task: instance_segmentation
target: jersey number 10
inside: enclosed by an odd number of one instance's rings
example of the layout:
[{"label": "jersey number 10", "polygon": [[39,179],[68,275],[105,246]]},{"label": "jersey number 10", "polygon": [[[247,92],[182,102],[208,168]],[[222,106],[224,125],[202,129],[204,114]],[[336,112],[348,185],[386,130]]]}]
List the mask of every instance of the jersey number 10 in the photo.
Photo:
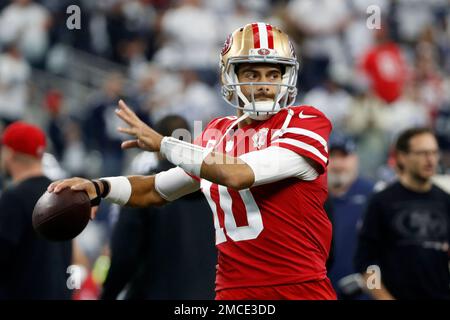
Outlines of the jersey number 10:
[{"label": "jersey number 10", "polygon": [[[232,204],[232,198],[226,187],[220,185],[216,185],[218,190],[218,199],[213,199],[211,192],[214,185],[210,182],[202,179],[201,184],[202,189],[213,212],[214,218],[214,223],[216,231],[216,245],[217,245],[228,240],[225,235],[225,232],[231,240],[238,241],[256,239],[263,229],[264,228],[261,213],[249,189],[241,190],[238,193],[244,205],[246,217],[247,217],[248,225],[244,226],[237,226],[235,217],[237,212],[233,213]],[[220,224],[218,212],[221,208],[224,214],[224,225]]]}]

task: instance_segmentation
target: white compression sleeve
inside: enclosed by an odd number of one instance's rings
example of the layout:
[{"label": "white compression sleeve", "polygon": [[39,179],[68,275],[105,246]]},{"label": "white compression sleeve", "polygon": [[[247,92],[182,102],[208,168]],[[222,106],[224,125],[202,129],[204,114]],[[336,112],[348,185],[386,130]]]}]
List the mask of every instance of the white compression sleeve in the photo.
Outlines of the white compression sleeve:
[{"label": "white compression sleeve", "polygon": [[200,186],[200,182],[188,175],[183,169],[179,167],[175,167],[166,171],[161,172],[155,175],[155,190],[159,193],[161,197],[168,201],[173,201],[185,195],[199,190]]},{"label": "white compression sleeve", "polygon": [[200,172],[202,163],[208,154],[210,150],[199,146],[176,139],[172,137],[164,137],[161,143],[160,151],[163,156],[169,161],[175,165],[180,167],[186,171],[200,178]]},{"label": "white compression sleeve", "polygon": [[294,152],[285,148],[271,146],[271,147],[258,151],[254,151],[240,156],[239,158],[252,168],[255,176],[255,181],[253,186],[261,185],[278,181],[292,177],[296,177],[303,180],[310,181],[316,179],[319,175],[315,169],[307,162],[305,158]]}]

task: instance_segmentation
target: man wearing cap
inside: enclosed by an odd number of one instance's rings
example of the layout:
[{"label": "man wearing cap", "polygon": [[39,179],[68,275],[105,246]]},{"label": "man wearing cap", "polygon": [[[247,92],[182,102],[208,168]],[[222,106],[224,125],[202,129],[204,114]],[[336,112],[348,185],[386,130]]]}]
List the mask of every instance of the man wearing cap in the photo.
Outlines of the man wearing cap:
[{"label": "man wearing cap", "polygon": [[44,192],[51,181],[43,175],[42,158],[46,144],[46,138],[44,132],[37,127],[24,122],[15,122],[5,128],[1,141],[1,167],[3,175],[10,179],[11,183],[2,193],[0,197],[0,299],[70,299],[70,293],[66,285],[67,277],[66,270],[71,263],[72,251],[71,242],[50,242],[37,237],[32,227],[32,214],[35,203]]},{"label": "man wearing cap", "polygon": [[360,220],[365,208],[366,202],[373,190],[374,184],[369,180],[359,175],[359,161],[354,141],[350,137],[335,131],[331,136],[329,143],[329,153],[330,159],[328,177],[329,198],[333,211],[333,263],[329,271],[328,275],[338,295],[338,299],[353,299],[365,298],[360,295],[361,291],[359,288],[358,280],[361,276],[354,270],[353,263],[354,253],[356,249],[357,235],[357,225]]}]

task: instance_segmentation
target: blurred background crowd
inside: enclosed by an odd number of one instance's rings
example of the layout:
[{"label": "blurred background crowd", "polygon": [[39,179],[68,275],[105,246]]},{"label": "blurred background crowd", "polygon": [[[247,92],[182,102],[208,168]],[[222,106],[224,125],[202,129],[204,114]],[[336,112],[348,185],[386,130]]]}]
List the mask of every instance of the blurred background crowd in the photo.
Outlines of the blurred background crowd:
[{"label": "blurred background crowd", "polygon": [[[432,127],[437,137],[442,154],[439,174],[450,174],[450,1],[446,0],[107,0],[92,1],[58,0],[0,0],[0,119],[3,127],[16,120],[24,120],[37,124],[46,131],[49,141],[45,162],[49,178],[56,179],[71,176],[97,177],[147,173],[158,167],[159,161],[155,154],[121,151],[120,142],[124,137],[116,131],[119,121],[113,112],[119,99],[123,99],[150,125],[160,124],[171,115],[181,116],[192,131],[195,121],[201,121],[204,127],[211,118],[235,113],[220,97],[219,54],[226,36],[238,27],[251,22],[262,21],[276,25],[289,34],[295,43],[300,62],[297,104],[313,105],[325,113],[332,121],[335,132],[351,138],[355,146],[351,148],[359,160],[359,174],[372,181],[386,183],[396,178],[392,165],[392,141],[406,128],[422,126]],[[92,295],[86,294],[85,298],[97,298],[109,267],[110,243],[113,227],[119,216],[120,207],[102,205],[99,216],[78,239],[80,247],[86,258],[86,269],[92,276]],[[81,28],[71,30],[66,23],[71,14],[66,11],[71,4],[80,7]],[[370,29],[367,24],[372,14],[379,11],[381,28]],[[366,11],[372,5],[375,11]]]}]

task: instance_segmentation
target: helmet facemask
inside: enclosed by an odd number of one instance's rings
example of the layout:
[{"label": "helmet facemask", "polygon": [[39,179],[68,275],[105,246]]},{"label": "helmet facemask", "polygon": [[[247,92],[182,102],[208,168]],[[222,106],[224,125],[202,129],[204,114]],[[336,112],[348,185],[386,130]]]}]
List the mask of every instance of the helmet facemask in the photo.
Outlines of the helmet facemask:
[{"label": "helmet facemask", "polygon": [[[294,48],[287,35],[277,28],[268,24],[260,22],[246,25],[234,31],[225,42],[221,54],[221,67],[222,95],[226,102],[235,108],[241,110],[255,120],[265,120],[282,109],[294,104],[297,91],[296,85],[299,65]],[[237,66],[246,63],[269,64],[281,66],[284,71],[280,82],[240,82],[237,73]],[[270,101],[256,101],[257,87],[266,86],[274,86],[272,92],[276,92],[274,99]],[[241,86],[246,86],[245,95]]]},{"label": "helmet facemask", "polygon": [[[225,82],[222,87],[222,95],[225,101],[232,106],[249,114],[250,118],[257,120],[265,120],[278,112],[282,109],[294,104],[297,92],[296,83],[297,78],[298,62],[293,59],[295,61],[284,61],[280,62],[280,60],[287,60],[287,59],[275,57],[266,57],[263,59],[257,56],[243,56],[245,57],[230,58],[224,72]],[[239,82],[236,70],[236,66],[241,63],[266,63],[270,64],[283,65],[285,71],[282,75],[282,79],[280,83],[268,82]],[[255,98],[256,87],[261,85],[268,86],[272,86],[276,87],[274,101],[257,101]],[[246,97],[242,91],[241,86],[250,86],[250,97]]]}]

